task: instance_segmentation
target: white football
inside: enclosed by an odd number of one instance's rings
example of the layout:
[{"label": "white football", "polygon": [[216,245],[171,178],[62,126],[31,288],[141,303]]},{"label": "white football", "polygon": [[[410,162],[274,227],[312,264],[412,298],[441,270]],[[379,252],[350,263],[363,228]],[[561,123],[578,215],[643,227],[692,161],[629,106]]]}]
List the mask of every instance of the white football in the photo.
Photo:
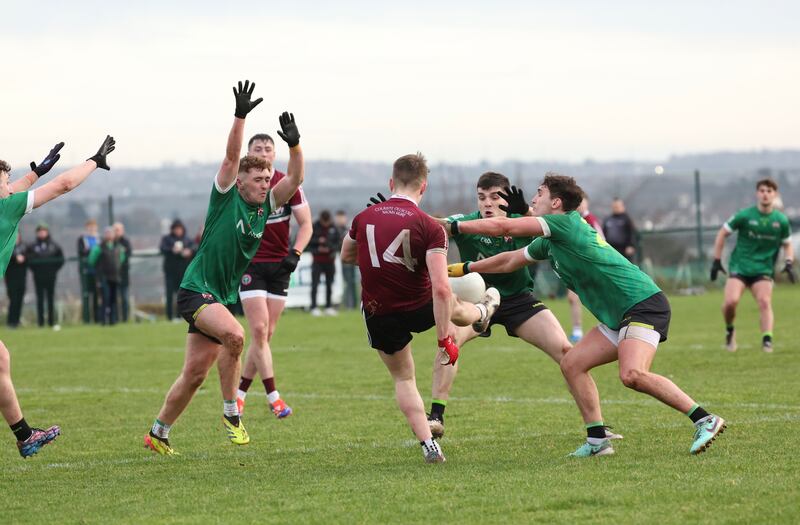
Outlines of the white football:
[{"label": "white football", "polygon": [[486,290],[486,286],[484,281],[480,274],[476,273],[471,273],[461,277],[453,277],[449,278],[450,285],[453,292],[459,299],[471,303],[476,303],[481,300]]}]

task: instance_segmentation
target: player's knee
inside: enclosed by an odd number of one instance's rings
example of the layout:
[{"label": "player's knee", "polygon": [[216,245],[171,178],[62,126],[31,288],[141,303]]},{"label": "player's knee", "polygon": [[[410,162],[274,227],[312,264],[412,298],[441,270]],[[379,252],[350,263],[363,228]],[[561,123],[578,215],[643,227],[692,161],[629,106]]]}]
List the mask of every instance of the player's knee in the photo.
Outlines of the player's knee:
[{"label": "player's knee", "polygon": [[262,344],[268,340],[270,333],[267,323],[256,323],[252,325],[252,334],[254,339]]},{"label": "player's knee", "polygon": [[222,340],[227,351],[235,355],[239,355],[243,352],[244,338],[244,334],[243,330],[240,326],[226,332],[222,337]]},{"label": "player's knee", "polygon": [[562,373],[566,377],[570,377],[580,372],[579,368],[575,359],[571,358],[571,354],[568,353],[561,356],[559,363]]},{"label": "player's knee", "polygon": [[620,378],[623,384],[628,388],[635,390],[640,390],[642,385],[645,374],[643,371],[636,369],[627,369],[625,370],[620,370]]},{"label": "player's knee", "polygon": [[757,299],[757,303],[760,310],[765,311],[770,309],[771,307],[771,302],[770,298],[766,297],[761,297]]}]

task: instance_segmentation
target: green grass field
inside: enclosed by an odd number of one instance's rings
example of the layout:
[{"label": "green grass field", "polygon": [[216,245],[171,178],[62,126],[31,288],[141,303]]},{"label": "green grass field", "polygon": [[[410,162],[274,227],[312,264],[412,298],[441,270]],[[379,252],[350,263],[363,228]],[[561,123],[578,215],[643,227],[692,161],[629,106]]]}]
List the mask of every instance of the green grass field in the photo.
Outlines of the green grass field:
[{"label": "green grass field", "polygon": [[[9,430],[0,451],[2,503],[0,523],[62,522],[69,523],[332,523],[648,523],[795,523],[800,521],[800,397],[797,378],[800,371],[800,286],[776,288],[776,351],[772,356],[761,353],[756,308],[750,296],[743,299],[737,324],[740,349],[734,355],[723,351],[719,292],[697,297],[672,297],[673,321],[669,342],[662,346],[654,365],[705,406],[729,420],[729,429],[705,455],[689,455],[693,428],[688,418],[620,385],[613,363],[596,372],[607,422],[625,435],[614,456],[584,460],[564,457],[584,440],[583,426],[555,365],[539,351],[496,330],[493,338],[466,345],[446,416],[445,465],[427,465],[394,401],[391,378],[365,340],[363,324],[355,313],[320,320],[293,311],[285,314],[273,342],[279,388],[296,414],[282,422],[267,413],[263,391],[254,383],[245,420],[253,442],[245,447],[230,446],[221,428],[221,399],[215,370],[170,435],[179,457],[158,457],[141,447],[142,440],[182,364],[185,324],[67,327],[60,332],[32,329],[1,332],[12,355],[14,380],[28,421],[36,425],[61,424],[64,435],[32,458],[20,459]],[[414,339],[419,388],[428,405],[435,341],[433,331]],[[562,323],[567,321],[565,301],[550,302]]]}]

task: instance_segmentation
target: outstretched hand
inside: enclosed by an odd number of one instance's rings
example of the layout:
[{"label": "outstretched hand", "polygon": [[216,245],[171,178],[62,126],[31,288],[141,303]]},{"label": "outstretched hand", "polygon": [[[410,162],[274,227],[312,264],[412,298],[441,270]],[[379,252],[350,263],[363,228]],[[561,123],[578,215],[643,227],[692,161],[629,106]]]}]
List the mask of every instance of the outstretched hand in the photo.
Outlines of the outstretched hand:
[{"label": "outstretched hand", "polygon": [[376,197],[370,197],[370,202],[366,204],[367,208],[373,205],[378,204],[379,204],[386,201],[386,199],[382,193],[378,192]]},{"label": "outstretched hand", "polygon": [[508,205],[499,205],[498,208],[510,215],[510,214],[525,215],[528,213],[529,207],[524,197],[522,189],[514,186],[504,188],[504,192],[498,192],[498,196],[506,201]]},{"label": "outstretched hand", "polygon": [[34,161],[30,163],[31,170],[39,177],[44,175],[51,170],[60,158],[59,151],[63,148],[65,144],[64,142],[60,142],[53,147],[41,163],[37,165]]},{"label": "outstretched hand", "polygon": [[299,143],[300,135],[296,125],[294,116],[292,113],[284,112],[279,117],[279,122],[282,129],[277,131],[278,135],[285,141],[290,148],[297,146]]},{"label": "outstretched hand", "polygon": [[96,154],[88,159],[96,162],[98,168],[110,170],[106,157],[109,154],[115,150],[115,141],[113,137],[109,135],[107,136]]},{"label": "outstretched hand", "polygon": [[249,80],[244,80],[244,86],[240,80],[238,83],[238,89],[234,86],[233,91],[236,101],[235,117],[243,119],[247,116],[247,114],[263,101],[263,98],[259,98],[255,101],[251,101],[252,94],[255,87],[255,82],[251,84]]}]

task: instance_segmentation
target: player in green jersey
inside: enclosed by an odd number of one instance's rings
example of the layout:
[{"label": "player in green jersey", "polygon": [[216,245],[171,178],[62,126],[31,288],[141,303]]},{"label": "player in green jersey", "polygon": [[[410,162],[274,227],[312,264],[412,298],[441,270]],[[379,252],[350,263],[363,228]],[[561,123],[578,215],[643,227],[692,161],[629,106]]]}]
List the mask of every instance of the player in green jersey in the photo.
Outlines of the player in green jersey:
[{"label": "player in green jersey", "polygon": [[730,278],[726,281],[722,311],[726,326],[726,348],[733,353],[737,348],[734,325],[736,309],[745,289],[749,288],[759,307],[763,352],[773,352],[772,334],[774,318],[771,302],[775,262],[782,245],[784,249],[784,269],[791,282],[796,282],[793,270],[794,253],[791,238],[790,224],[786,216],[773,207],[779,186],[772,179],[763,179],[756,183],[757,205],[740,210],[729,219],[718,232],[714,247],[714,260],[711,271],[711,280],[715,281],[719,271],[726,273],[721,263],[722,253],[726,239],[734,230],[738,232],[736,245],[729,262]]},{"label": "player in green jersey", "polygon": [[255,85],[246,81],[234,89],[236,104],[235,117],[227,142],[226,155],[213,183],[202,240],[194,258],[186,270],[177,298],[179,312],[189,324],[185,361],[180,375],[170,389],[150,432],[144,436],[145,447],[164,455],[175,454],[168,441],[169,430],[202,384],[215,361],[218,367],[223,401],[223,425],[231,442],[238,445],[249,444],[249,437],[240,419],[236,401],[236,396],[244,338],[243,328],[225,306],[237,301],[239,280],[259,246],[266,220],[271,210],[284,204],[292,197],[302,182],[304,174],[303,156],[293,115],[284,112],[279,119],[282,130],[277,132],[291,149],[286,177],[270,190],[268,164],[264,159],[247,156],[241,159],[245,116],[264,99],[250,100]]},{"label": "player in green jersey", "polygon": [[[61,174],[35,190],[28,190],[39,178],[47,173],[60,158],[59,150],[64,146],[63,142],[56,145],[40,165],[31,162],[31,171],[13,183],[9,183],[10,166],[4,161],[0,160],[0,279],[4,276],[16,242],[19,222],[24,215],[52,200],[76,188],[98,167],[106,170],[110,170],[105,157],[116,148],[114,139],[108,135],[96,155],[83,163]],[[28,457],[38,452],[42,447],[55,439],[60,433],[60,427],[55,425],[45,429],[31,428],[23,416],[11,378],[10,355],[5,345],[0,340],[0,411],[17,439],[18,450],[22,457]]]},{"label": "player in green jersey", "polygon": [[561,369],[586,425],[588,441],[571,454],[578,457],[612,454],[614,450],[605,434],[597,388],[589,372],[593,368],[614,361],[619,361],[619,376],[625,386],[651,396],[689,416],[696,426],[691,454],[703,452],[726,426],[723,419],[706,411],[668,379],[650,371],[658,344],[667,338],[671,309],[665,296],[649,277],[610,246],[575,211],[584,193],[571,177],[547,173],[532,202],[533,217],[488,219],[451,223],[452,232],[518,237],[529,236],[536,237],[527,248],[501,254],[479,261],[450,265],[450,276],[459,276],[472,271],[483,273],[509,273],[538,260],[548,259],[557,274],[601,323],[576,344],[561,360]]},{"label": "player in green jersey", "polygon": [[[457,327],[455,339],[459,347],[479,336],[490,337],[492,325],[498,324],[504,326],[509,336],[518,337],[530,344],[541,349],[557,363],[571,346],[560,324],[553,314],[533,293],[534,282],[527,268],[522,268],[506,274],[483,274],[487,287],[494,287],[499,291],[501,298],[500,306],[492,318],[488,329],[481,334],[475,331],[472,326]],[[454,221],[466,222],[483,218],[506,217],[509,205],[505,191],[509,191],[510,182],[505,175],[487,171],[477,180],[477,202],[479,210],[466,215],[454,215],[442,222],[446,225]],[[458,246],[461,260],[479,260],[501,253],[517,250],[529,244],[533,240],[528,236],[518,238],[461,233],[451,236]],[[433,437],[440,438],[444,433],[444,412],[457,371],[458,364],[451,366],[442,365],[437,357],[433,366],[432,400],[429,422]],[[522,197],[523,210],[515,210],[527,213],[528,205]]]}]

